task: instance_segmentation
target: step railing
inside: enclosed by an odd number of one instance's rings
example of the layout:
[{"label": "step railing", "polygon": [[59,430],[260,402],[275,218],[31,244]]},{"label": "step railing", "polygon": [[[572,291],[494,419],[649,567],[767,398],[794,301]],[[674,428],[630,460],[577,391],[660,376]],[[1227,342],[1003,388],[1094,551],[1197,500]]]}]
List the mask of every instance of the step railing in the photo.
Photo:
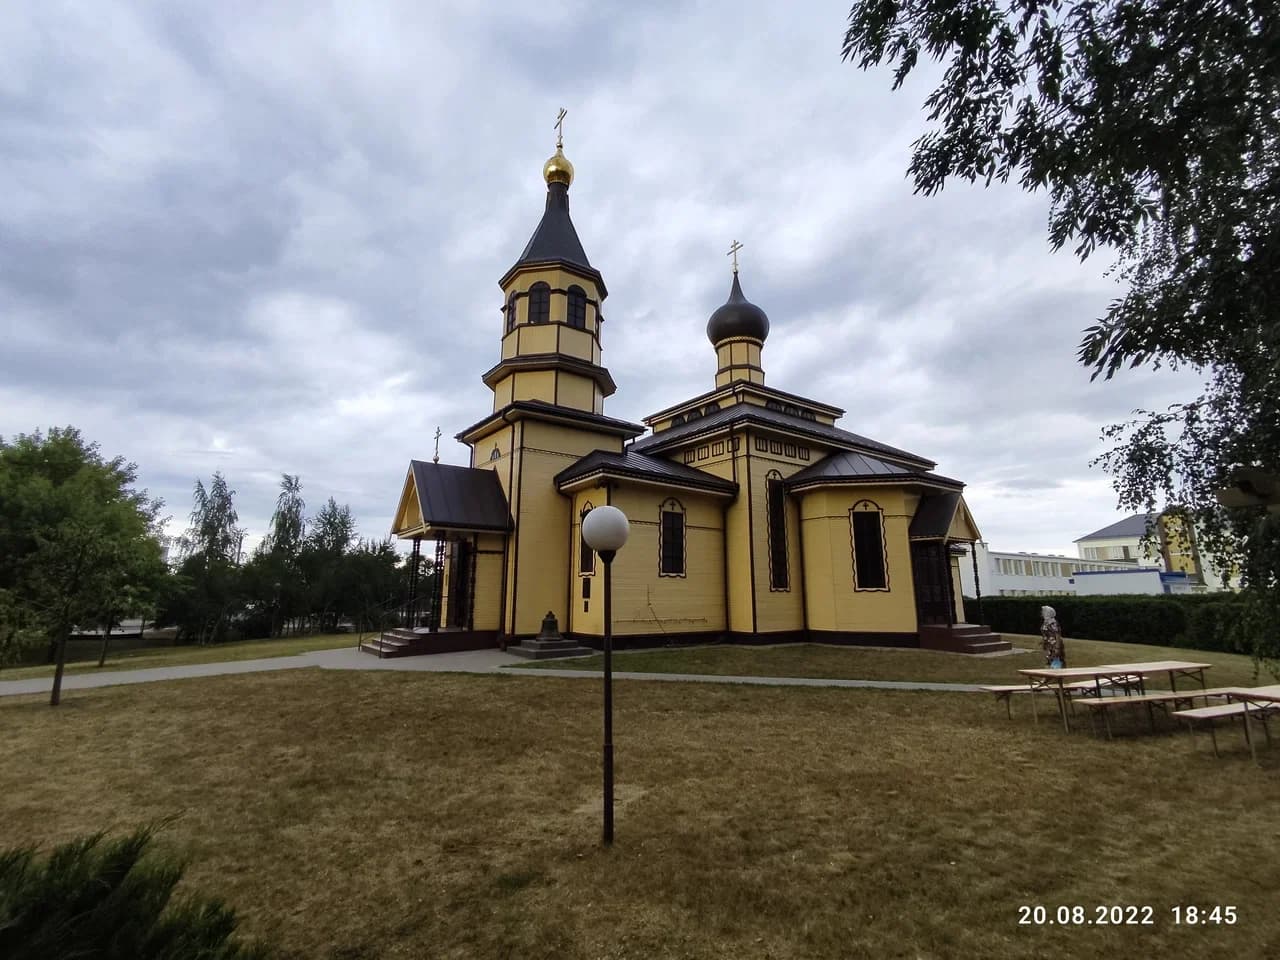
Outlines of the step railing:
[{"label": "step railing", "polygon": [[[380,638],[385,628],[371,626],[376,623],[382,623],[386,618],[385,614],[393,610],[399,610],[399,619],[403,621],[404,615],[405,600],[401,597],[392,597],[384,601],[366,607],[360,618],[361,626],[358,632],[357,649],[361,649],[365,641],[366,632],[375,633]],[[377,648],[379,659],[383,658],[383,649],[380,643]],[[369,632],[364,629],[366,625],[370,626]]]}]

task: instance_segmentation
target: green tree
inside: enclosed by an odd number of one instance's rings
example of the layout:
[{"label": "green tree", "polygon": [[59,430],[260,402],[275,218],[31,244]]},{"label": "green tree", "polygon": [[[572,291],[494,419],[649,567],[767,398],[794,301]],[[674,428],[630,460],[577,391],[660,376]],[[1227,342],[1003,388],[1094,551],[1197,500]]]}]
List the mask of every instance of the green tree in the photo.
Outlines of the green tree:
[{"label": "green tree", "polygon": [[57,660],[51,703],[59,703],[67,640],[74,624],[94,624],[120,597],[123,581],[131,577],[150,583],[159,579],[158,515],[162,503],[133,488],[137,468],[120,457],[107,460],[71,426],[17,437],[9,443],[0,438],[0,629],[8,633],[2,641],[11,654],[18,642],[43,635]]},{"label": "green tree", "polygon": [[295,561],[303,545],[306,531],[305,502],[301,494],[300,476],[283,474],[276,506],[271,521],[271,528],[260,548],[262,552],[278,555],[290,561]]},{"label": "green tree", "polygon": [[199,478],[195,482],[189,528],[179,542],[183,555],[164,601],[162,619],[177,624],[180,636],[202,645],[220,642],[228,638],[232,623],[244,606],[239,565],[244,530],[238,526],[238,516],[234,503],[235,493],[220,472],[215,472],[207,489]]},{"label": "green tree", "polygon": [[[1153,511],[1167,505],[1186,511],[1225,570],[1236,570],[1250,590],[1256,623],[1280,623],[1280,519],[1259,508],[1220,510],[1215,495],[1243,465],[1280,475],[1280,112],[1280,20],[1272,3],[1247,0],[858,0],[851,11],[842,54],[862,68],[889,63],[897,89],[925,56],[945,64],[941,81],[924,102],[931,128],[915,142],[908,169],[918,192],[934,194],[951,178],[987,183],[1015,179],[1026,190],[1046,190],[1050,201],[1049,240],[1055,249],[1070,243],[1081,259],[1103,246],[1114,252],[1123,291],[1084,336],[1078,359],[1104,379],[1137,365],[1188,367],[1206,378],[1203,393],[1167,410],[1135,411],[1134,419],[1103,431],[1115,446],[1100,460],[1112,475],[1122,508]],[[1280,634],[1271,626],[1257,632],[1259,655],[1280,656]]]}]

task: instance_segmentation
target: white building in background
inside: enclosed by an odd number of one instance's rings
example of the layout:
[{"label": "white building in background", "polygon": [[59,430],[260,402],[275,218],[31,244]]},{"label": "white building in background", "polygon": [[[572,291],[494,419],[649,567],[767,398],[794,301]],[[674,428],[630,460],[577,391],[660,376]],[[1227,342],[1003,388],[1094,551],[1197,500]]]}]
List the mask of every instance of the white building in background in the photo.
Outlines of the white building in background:
[{"label": "white building in background", "polygon": [[960,557],[959,567],[963,595],[974,598],[980,585],[982,596],[1044,596],[1070,594],[1088,595],[1186,592],[1193,588],[1184,573],[1171,577],[1156,566],[1140,566],[1132,561],[1092,559],[1088,560],[1062,555],[992,551],[980,540],[976,545],[978,565],[978,582],[975,586],[973,557],[967,545],[957,544],[952,548]]}]

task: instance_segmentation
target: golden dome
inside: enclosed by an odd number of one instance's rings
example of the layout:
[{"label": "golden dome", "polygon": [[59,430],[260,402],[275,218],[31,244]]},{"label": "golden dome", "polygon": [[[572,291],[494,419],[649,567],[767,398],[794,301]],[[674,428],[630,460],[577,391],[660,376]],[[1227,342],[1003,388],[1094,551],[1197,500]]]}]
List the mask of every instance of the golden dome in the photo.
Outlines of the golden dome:
[{"label": "golden dome", "polygon": [[554,156],[546,161],[543,168],[543,176],[548,185],[555,183],[563,183],[567,187],[572,183],[574,172],[573,164],[564,156],[562,148],[558,145]]}]

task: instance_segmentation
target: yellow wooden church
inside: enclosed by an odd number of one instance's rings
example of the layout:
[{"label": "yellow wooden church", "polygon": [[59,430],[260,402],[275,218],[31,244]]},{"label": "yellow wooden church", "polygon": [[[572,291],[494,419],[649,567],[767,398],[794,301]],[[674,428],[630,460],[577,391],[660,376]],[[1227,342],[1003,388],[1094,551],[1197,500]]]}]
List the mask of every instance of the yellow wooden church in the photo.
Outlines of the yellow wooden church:
[{"label": "yellow wooden church", "polygon": [[[606,416],[605,402],[616,386],[604,363],[606,281],[589,260],[569,216],[569,190],[575,173],[560,143],[542,170],[547,184],[546,209],[525,249],[499,281],[503,296],[498,359],[481,377],[493,394],[492,411],[456,435],[471,451],[468,468],[414,460],[407,472],[391,532],[413,542],[414,557],[430,542],[443,572],[421,596],[416,575],[408,586],[406,629],[390,631],[366,647],[382,656],[502,645],[515,652],[602,645],[601,566],[581,538],[581,519],[602,503],[619,507],[630,520],[631,538],[613,563],[613,629],[617,647],[696,642],[832,642],[981,651],[1008,647],[983,626],[965,624],[954,544],[980,539],[958,481],[935,474],[932,460],[837,427],[844,410],[766,385],[763,353],[771,325],[764,310],[746,299],[735,262],[728,299],[712,310],[705,327],[715,358],[714,386],[635,423]],[[547,614],[553,616],[564,641],[548,643]]]}]

